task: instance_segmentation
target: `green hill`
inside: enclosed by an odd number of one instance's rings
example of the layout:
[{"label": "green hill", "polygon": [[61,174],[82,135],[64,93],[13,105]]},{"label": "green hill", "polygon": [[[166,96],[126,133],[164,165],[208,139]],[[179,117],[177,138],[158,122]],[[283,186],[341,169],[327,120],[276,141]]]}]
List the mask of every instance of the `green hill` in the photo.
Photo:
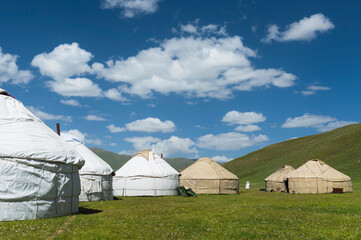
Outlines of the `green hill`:
[{"label": "green hill", "polygon": [[[92,151],[105,161],[112,167],[114,171],[116,171],[126,163],[132,156],[128,155],[120,155],[113,152],[107,151],[100,148],[90,148]],[[170,159],[165,159],[171,166],[177,170],[183,169],[189,166],[195,162],[196,161],[192,159],[180,158],[168,158]]]},{"label": "green hill", "polygon": [[113,152],[107,151],[100,148],[90,148],[93,152],[105,161],[113,168],[114,172],[116,171],[128,161],[132,156],[128,155],[120,155]]},{"label": "green hill", "polygon": [[332,167],[350,176],[354,184],[361,181],[361,124],[354,124],[323,133],[290,140],[268,146],[264,148],[224,164],[223,166],[235,174],[239,177],[241,186],[248,179],[254,186],[263,187],[263,179],[285,164],[290,165],[297,168],[310,159],[318,159],[322,160]]}]

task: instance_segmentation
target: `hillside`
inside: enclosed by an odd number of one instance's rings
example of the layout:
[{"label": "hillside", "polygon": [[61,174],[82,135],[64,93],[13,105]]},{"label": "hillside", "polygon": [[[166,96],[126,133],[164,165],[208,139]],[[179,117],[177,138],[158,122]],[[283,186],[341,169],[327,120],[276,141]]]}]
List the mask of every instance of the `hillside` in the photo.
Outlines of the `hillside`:
[{"label": "hillside", "polygon": [[[92,151],[105,161],[112,167],[114,171],[116,171],[126,163],[132,156],[128,155],[120,155],[113,152],[107,151],[100,148],[90,148]],[[183,169],[189,166],[195,162],[196,161],[192,159],[180,158],[168,158],[170,159],[165,159],[171,166],[177,170]]]},{"label": "hillside", "polygon": [[114,171],[116,171],[128,161],[132,156],[128,155],[120,155],[113,152],[107,151],[100,148],[90,148],[93,152],[105,161],[112,167]]},{"label": "hillside", "polygon": [[268,146],[264,148],[224,164],[223,166],[235,174],[240,178],[240,186],[247,180],[259,187],[263,187],[263,179],[283,165],[290,165],[297,168],[307,161],[316,158],[324,161],[332,167],[350,176],[354,184],[361,181],[361,124],[354,124],[323,133],[290,140]]}]

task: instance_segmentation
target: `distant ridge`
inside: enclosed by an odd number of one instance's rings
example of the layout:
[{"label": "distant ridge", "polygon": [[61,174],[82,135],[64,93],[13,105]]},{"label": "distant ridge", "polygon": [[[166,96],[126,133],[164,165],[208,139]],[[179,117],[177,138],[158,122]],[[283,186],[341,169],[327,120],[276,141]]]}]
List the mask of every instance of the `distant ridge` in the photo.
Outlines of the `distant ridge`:
[{"label": "distant ridge", "polygon": [[332,167],[348,175],[352,178],[353,183],[358,182],[358,185],[361,181],[361,123],[350,125],[327,132],[286,141],[270,145],[264,148],[241,157],[222,165],[240,178],[240,184],[248,180],[260,187],[263,187],[263,179],[285,164],[290,165],[296,169],[310,159],[319,159],[325,162]]},{"label": "distant ridge", "polygon": [[[112,167],[114,171],[116,171],[126,163],[132,156],[130,155],[120,155],[113,152],[104,150],[100,148],[90,148],[92,151],[105,161]],[[195,159],[177,158],[168,158],[170,159],[165,159],[171,166],[177,170],[180,170],[185,168],[189,166],[195,162],[196,161]]]}]

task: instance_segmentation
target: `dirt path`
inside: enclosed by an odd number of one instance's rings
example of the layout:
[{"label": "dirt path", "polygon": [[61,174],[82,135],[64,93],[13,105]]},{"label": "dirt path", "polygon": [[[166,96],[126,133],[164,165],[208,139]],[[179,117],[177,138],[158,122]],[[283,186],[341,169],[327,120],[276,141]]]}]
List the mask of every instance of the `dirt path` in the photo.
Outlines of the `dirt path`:
[{"label": "dirt path", "polygon": [[71,216],[61,227],[61,228],[58,229],[53,235],[48,237],[46,240],[52,240],[56,238],[58,236],[63,233],[66,228],[73,222],[76,217],[76,215]]}]

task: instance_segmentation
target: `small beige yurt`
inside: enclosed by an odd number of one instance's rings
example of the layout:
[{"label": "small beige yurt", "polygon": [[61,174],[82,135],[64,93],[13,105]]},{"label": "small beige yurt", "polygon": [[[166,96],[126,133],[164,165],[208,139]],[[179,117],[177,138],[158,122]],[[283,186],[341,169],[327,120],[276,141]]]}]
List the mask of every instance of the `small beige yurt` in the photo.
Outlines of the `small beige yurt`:
[{"label": "small beige yurt", "polygon": [[287,180],[286,182],[289,173],[295,170],[292,166],[286,165],[277,170],[266,178],[265,179],[265,185],[266,191],[273,192],[286,192],[288,191]]},{"label": "small beige yurt", "polygon": [[333,192],[336,187],[343,192],[352,192],[352,185],[350,177],[336,170],[320,160],[315,159],[307,162],[306,163],[290,173],[289,174],[288,179],[289,193],[329,193]]},{"label": "small beige yurt", "polygon": [[239,187],[239,181],[238,177],[224,168],[219,164],[213,160],[209,158],[201,158],[193,164],[181,172],[180,181],[180,185],[187,187],[192,188],[195,193],[200,194],[237,194]]}]

